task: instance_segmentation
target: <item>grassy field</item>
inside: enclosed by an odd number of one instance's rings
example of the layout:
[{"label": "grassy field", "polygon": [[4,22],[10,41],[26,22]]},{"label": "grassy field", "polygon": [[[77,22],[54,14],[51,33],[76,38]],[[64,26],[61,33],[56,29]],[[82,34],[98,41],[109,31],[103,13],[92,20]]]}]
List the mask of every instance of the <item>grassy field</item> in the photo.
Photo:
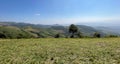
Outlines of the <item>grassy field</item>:
[{"label": "grassy field", "polygon": [[100,39],[95,38],[91,39],[92,38],[80,39],[67,39],[63,38],[57,39],[51,38],[47,38],[45,39],[0,39],[0,64],[120,64],[120,38],[98,38]]}]

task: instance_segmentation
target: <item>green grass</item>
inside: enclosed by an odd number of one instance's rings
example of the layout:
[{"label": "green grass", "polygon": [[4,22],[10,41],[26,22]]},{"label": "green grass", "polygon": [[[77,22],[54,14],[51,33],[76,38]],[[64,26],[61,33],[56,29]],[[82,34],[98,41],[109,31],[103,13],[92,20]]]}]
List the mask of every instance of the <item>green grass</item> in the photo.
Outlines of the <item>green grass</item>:
[{"label": "green grass", "polygon": [[45,39],[0,39],[0,64],[120,64],[120,38],[96,38],[90,39],[92,38],[74,39],[67,39],[63,38],[57,39],[51,38],[47,38]]}]

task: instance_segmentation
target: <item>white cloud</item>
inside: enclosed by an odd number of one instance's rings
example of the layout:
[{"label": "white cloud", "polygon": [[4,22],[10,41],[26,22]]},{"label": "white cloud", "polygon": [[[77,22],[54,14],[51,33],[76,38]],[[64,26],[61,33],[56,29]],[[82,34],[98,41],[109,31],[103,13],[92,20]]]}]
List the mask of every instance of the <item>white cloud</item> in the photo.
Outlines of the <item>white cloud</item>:
[{"label": "white cloud", "polygon": [[34,15],[41,16],[39,15],[42,15],[38,13]]}]

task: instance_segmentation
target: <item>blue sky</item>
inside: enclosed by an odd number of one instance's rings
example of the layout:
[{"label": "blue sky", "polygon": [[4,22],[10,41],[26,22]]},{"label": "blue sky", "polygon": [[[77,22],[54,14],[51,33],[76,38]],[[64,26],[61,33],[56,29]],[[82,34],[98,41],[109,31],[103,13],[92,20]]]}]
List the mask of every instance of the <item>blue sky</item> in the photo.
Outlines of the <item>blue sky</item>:
[{"label": "blue sky", "polygon": [[0,21],[7,21],[24,22],[28,23],[43,24],[64,24],[77,23],[81,23],[98,22],[116,22],[114,21],[119,22],[120,18],[120,0],[0,0]]}]

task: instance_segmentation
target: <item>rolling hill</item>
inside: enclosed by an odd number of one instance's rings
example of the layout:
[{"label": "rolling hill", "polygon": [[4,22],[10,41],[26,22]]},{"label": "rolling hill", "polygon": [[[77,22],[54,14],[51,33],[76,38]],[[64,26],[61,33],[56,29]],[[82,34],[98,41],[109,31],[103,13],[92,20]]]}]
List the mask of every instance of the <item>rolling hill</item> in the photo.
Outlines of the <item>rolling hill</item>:
[{"label": "rolling hill", "polygon": [[[56,24],[58,25],[46,25],[36,24],[22,23],[8,22],[0,22],[0,32],[1,36],[5,37],[16,38],[32,38],[30,37],[35,38],[40,38],[53,37],[57,34],[59,33],[61,37],[65,37],[69,35],[68,31],[69,27],[70,26],[64,26]],[[89,27],[91,26],[80,25],[76,25],[81,33],[85,36],[94,36],[92,35],[96,32],[98,32],[103,36],[110,34],[119,35],[118,33],[115,33],[106,29],[102,29],[95,27],[97,28]]]}]

